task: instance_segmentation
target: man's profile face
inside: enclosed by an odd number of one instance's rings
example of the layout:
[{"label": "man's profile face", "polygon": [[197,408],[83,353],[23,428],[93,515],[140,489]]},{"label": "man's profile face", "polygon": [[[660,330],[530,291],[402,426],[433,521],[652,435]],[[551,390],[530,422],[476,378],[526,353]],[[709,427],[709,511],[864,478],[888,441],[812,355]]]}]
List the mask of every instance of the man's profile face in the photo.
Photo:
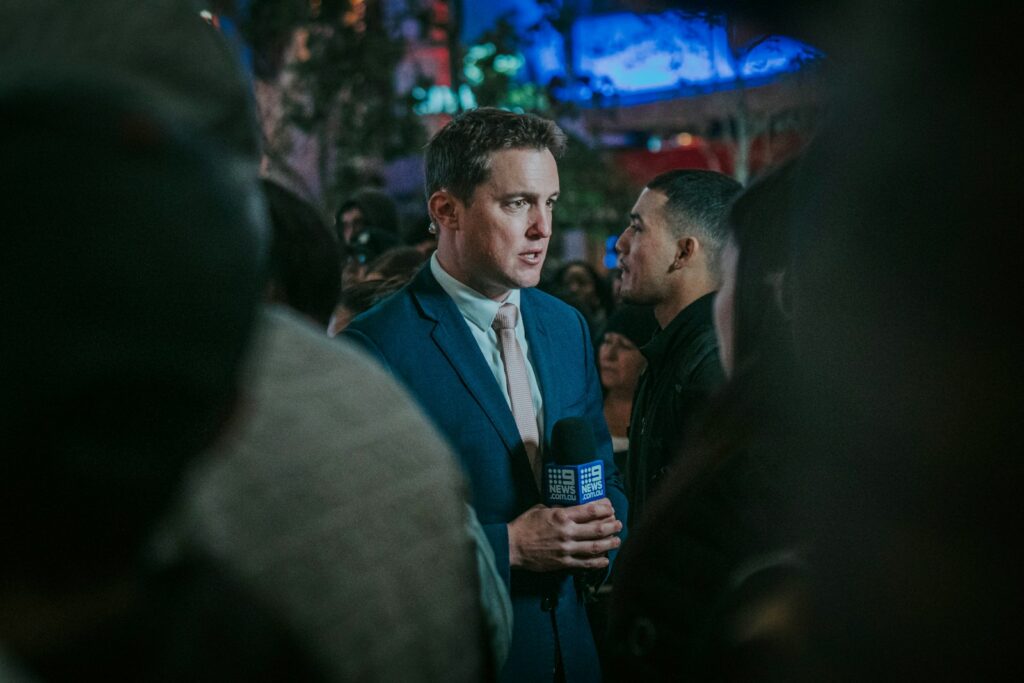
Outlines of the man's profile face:
[{"label": "man's profile face", "polygon": [[459,228],[454,237],[454,262],[447,265],[453,270],[452,275],[485,296],[503,301],[509,290],[536,286],[539,281],[552,229],[552,211],[559,194],[559,179],[555,159],[547,149],[505,149],[490,154],[490,178],[476,187],[468,204],[455,199]]},{"label": "man's profile face", "polygon": [[649,305],[657,304],[666,299],[671,291],[669,284],[669,275],[676,257],[677,243],[669,228],[665,215],[666,195],[656,190],[644,189],[630,213],[630,223],[620,236],[615,247],[619,255],[618,266],[621,271],[620,295],[625,303]]}]

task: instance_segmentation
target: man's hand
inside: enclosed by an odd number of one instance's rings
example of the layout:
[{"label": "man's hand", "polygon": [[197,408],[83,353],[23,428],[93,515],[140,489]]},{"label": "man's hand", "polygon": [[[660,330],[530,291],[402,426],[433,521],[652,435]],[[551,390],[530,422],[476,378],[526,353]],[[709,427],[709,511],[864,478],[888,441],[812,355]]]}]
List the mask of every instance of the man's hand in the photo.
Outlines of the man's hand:
[{"label": "man's hand", "polygon": [[622,523],[616,519],[612,503],[606,498],[585,505],[566,507],[547,507],[539,504],[531,508],[508,524],[510,566],[537,572],[555,571],[561,569],[600,569],[608,566],[607,552],[618,547],[621,541],[616,535],[622,528]]}]

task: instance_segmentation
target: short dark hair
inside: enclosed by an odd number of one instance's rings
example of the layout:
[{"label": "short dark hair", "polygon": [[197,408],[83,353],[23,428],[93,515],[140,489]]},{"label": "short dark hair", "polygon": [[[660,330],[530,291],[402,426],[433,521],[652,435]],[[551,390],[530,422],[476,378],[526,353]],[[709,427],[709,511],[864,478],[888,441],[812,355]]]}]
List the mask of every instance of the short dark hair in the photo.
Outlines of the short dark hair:
[{"label": "short dark hair", "polygon": [[427,198],[440,189],[446,189],[463,202],[469,202],[475,188],[487,180],[490,172],[490,155],[496,151],[506,149],[547,149],[557,160],[564,152],[568,141],[564,133],[554,122],[532,114],[519,114],[494,108],[480,108],[463,113],[455,118],[436,134],[427,145],[425,167]]},{"label": "short dark hair", "polygon": [[718,172],[694,169],[677,169],[661,174],[647,184],[649,190],[658,191],[666,195],[665,215],[670,229],[677,238],[692,234],[699,238],[708,258],[708,269],[717,275],[720,251],[724,245],[727,236],[721,224],[731,201],[743,188],[737,181]]}]

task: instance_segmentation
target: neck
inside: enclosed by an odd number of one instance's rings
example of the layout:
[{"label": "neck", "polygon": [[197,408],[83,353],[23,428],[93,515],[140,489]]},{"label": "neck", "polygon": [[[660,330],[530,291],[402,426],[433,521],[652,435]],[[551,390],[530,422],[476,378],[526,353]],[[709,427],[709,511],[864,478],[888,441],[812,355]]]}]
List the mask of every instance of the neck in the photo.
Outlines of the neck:
[{"label": "neck", "polygon": [[498,302],[503,302],[509,297],[510,290],[501,288],[489,287],[482,283],[478,283],[468,276],[468,273],[459,267],[457,259],[452,258],[449,253],[442,253],[440,246],[436,252],[438,263],[444,272],[465,286],[485,297]]},{"label": "neck", "polygon": [[683,282],[680,287],[673,290],[669,296],[654,305],[653,311],[661,329],[666,328],[676,317],[684,309],[698,299],[717,290],[717,284],[711,278],[704,276],[693,282]]}]

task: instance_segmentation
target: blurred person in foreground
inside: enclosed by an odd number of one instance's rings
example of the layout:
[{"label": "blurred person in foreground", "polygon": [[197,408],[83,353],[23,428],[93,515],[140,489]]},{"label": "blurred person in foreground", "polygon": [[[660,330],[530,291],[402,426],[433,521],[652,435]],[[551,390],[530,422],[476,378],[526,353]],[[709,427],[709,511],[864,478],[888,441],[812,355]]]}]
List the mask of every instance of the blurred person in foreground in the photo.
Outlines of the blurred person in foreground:
[{"label": "blurred person in foreground", "polygon": [[5,361],[0,369],[0,436],[6,445],[0,464],[0,539],[5,550],[0,567],[0,641],[27,676],[44,680],[234,681],[321,680],[319,667],[275,612],[253,595],[231,571],[199,551],[164,557],[154,544],[155,533],[178,494],[186,468],[223,435],[236,410],[241,360],[252,330],[262,283],[267,234],[253,165],[247,172],[213,143],[191,135],[150,108],[147,94],[108,82],[34,70],[19,80],[9,71],[0,82],[0,174],[5,191],[0,196],[0,213],[5,229],[0,269],[4,323],[0,344]]},{"label": "blurred person in foreground", "polygon": [[[454,447],[468,476],[474,504],[513,600],[514,628],[510,654],[500,679],[504,681],[593,681],[601,674],[582,598],[570,570],[597,570],[597,577],[580,573],[580,582],[600,580],[614,557],[626,505],[612,459],[589,332],[581,314],[556,299],[535,290],[546,255],[559,188],[556,159],[565,147],[565,135],[555,124],[535,116],[484,108],[462,113],[433,137],[426,150],[428,208],[439,233],[438,250],[406,288],[353,321],[342,335],[357,342],[393,371],[409,388]],[[607,499],[565,508],[542,506],[539,483],[554,424],[564,417],[584,418],[592,428],[598,452],[607,469]]]},{"label": "blurred person in foreground", "polygon": [[686,430],[697,420],[724,379],[712,321],[712,302],[720,281],[719,256],[726,240],[720,225],[729,202],[741,188],[737,182],[719,173],[700,170],[673,170],[658,176],[646,186],[630,213],[630,222],[616,243],[622,277],[621,294],[624,303],[651,305],[661,330],[641,350],[649,363],[639,382],[632,413],[626,475],[627,493],[630,504],[629,526],[641,520],[649,498],[672,467],[684,441]]},{"label": "blurred person in foreground", "polygon": [[791,318],[789,221],[792,203],[792,166],[786,166],[752,185],[733,202],[725,223],[728,238],[721,253],[722,285],[715,298],[714,313],[722,364],[729,379],[705,420],[685,443],[685,449],[623,550],[612,596],[609,636],[610,667],[613,680],[667,681],[683,679],[725,681],[793,680],[806,650],[806,596],[803,565],[788,513],[793,495],[783,481],[793,448],[791,441],[794,359]]},{"label": "blurred person in foreground", "polygon": [[[800,169],[795,269],[794,334],[800,361],[802,447],[800,529],[813,542],[814,612],[812,638],[818,680],[1022,680],[1024,670],[1020,649],[1020,607],[1024,600],[1018,556],[1024,532],[1020,512],[1024,405],[1024,289],[1020,288],[1021,159],[1024,138],[1005,97],[1024,85],[1021,70],[1008,70],[1000,80],[978,78],[989,66],[1015,54],[1018,7],[1011,3],[941,6],[913,0],[878,23],[891,4],[867,0],[836,5],[819,41],[838,67],[840,90]],[[867,139],[897,141],[899,146],[862,144]]]},{"label": "blurred person in foreground", "polygon": [[[488,544],[465,498],[463,481],[450,452],[400,386],[348,343],[331,343],[321,334],[339,289],[336,240],[310,205],[274,183],[262,182],[274,227],[267,301],[288,304],[292,313],[270,305],[262,315],[256,355],[244,384],[246,417],[219,445],[216,458],[195,476],[186,505],[186,539],[236,571],[253,591],[282,615],[335,680],[374,679],[412,681],[479,681],[496,675],[511,639],[511,606]],[[401,270],[401,257],[374,266],[380,271]],[[353,295],[370,281],[346,288],[341,300],[354,305]],[[358,513],[371,505],[380,508],[372,518]],[[426,563],[436,574],[416,573]],[[343,521],[358,516],[358,525]]]},{"label": "blurred person in foreground", "polygon": [[225,564],[233,567],[265,602],[274,606],[319,657],[332,680],[458,681],[469,682],[492,680],[505,657],[511,635],[511,605],[488,544],[465,501],[465,484],[453,454],[401,385],[345,339],[332,340],[295,314],[275,306],[262,315],[257,354],[245,383],[247,420],[219,444],[216,455],[194,478],[187,510],[191,538]]},{"label": "blurred person in foreground", "polygon": [[88,74],[90,78],[118,82],[144,93],[151,103],[173,120],[196,130],[223,147],[232,160],[249,170],[259,164],[259,125],[250,82],[231,43],[198,14],[203,7],[193,0],[150,0],[143,4],[132,0],[94,0],[68,3],[63,0],[3,0],[0,4],[0,74],[8,70],[44,71],[53,69]]}]

